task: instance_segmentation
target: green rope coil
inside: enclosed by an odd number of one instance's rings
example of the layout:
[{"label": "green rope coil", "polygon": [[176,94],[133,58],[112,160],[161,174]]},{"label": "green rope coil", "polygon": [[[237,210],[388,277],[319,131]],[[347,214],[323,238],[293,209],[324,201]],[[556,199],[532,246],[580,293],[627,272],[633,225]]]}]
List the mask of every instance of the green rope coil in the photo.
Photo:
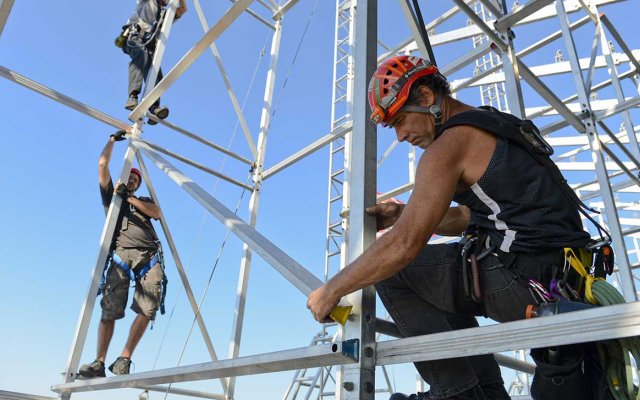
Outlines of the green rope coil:
[{"label": "green rope coil", "polygon": [[[633,383],[633,371],[637,366],[640,359],[640,337],[636,336],[616,340],[612,340],[599,344],[606,349],[606,356],[608,359],[607,378],[612,395],[617,400],[640,400],[640,391]],[[596,280],[592,286],[592,292],[599,305],[605,306],[625,303],[623,296],[610,284],[604,280]],[[630,356],[634,357],[634,363],[631,362]]]}]

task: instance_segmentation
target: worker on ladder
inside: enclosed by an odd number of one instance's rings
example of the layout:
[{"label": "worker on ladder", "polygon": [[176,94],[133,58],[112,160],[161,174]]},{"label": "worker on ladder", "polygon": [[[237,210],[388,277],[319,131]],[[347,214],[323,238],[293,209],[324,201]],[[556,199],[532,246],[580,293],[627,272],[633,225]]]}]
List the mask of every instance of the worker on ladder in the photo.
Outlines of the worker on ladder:
[{"label": "worker on ladder", "polygon": [[93,362],[80,367],[79,375],[89,378],[96,377],[105,377],[105,358],[114,331],[115,321],[124,317],[131,281],[135,286],[134,298],[131,309],[137,314],[132,324],[127,341],[119,357],[109,366],[109,370],[118,375],[130,373],[131,356],[150,322],[154,320],[158,309],[162,306],[166,285],[160,243],[150,219],[159,219],[161,215],[160,209],[154,203],[152,199],[145,197],[136,197],[134,194],[141,184],[143,174],[138,170],[132,167],[127,184],[119,183],[114,187],[109,170],[109,164],[115,141],[123,140],[125,132],[119,131],[110,137],[99,158],[99,184],[102,201],[106,215],[114,194],[121,197],[122,201],[111,245],[111,254],[103,275],[100,291],[102,295],[101,303],[102,313],[98,331],[97,357]]},{"label": "worker on ladder", "polygon": [[[170,0],[137,0],[136,7],[132,15],[123,27],[123,32],[116,41],[116,45],[122,48],[123,52],[129,55],[131,59],[128,71],[128,99],[125,105],[125,109],[132,110],[138,105],[138,96],[141,92],[142,82],[146,79],[151,66],[164,15],[164,8]],[[160,98],[148,109],[150,113],[161,119],[165,119],[169,114],[169,108],[160,105]],[[179,19],[187,10],[185,0],[180,0],[174,18]],[[163,74],[159,68],[156,83],[163,79]],[[155,125],[156,121],[149,119],[148,124]]]},{"label": "worker on ladder", "polygon": [[[580,219],[581,204],[548,156],[553,152],[532,123],[494,109],[472,107],[451,97],[449,83],[433,63],[415,56],[396,56],[383,61],[371,79],[368,90],[372,122],[394,128],[398,142],[407,142],[424,150],[418,164],[413,191],[406,205],[386,203],[367,208],[367,213],[376,216],[378,229],[394,227],[373,243],[363,254],[308,297],[307,306],[317,321],[329,323],[328,316],[344,295],[374,284],[378,294],[402,335],[408,337],[478,327],[475,316],[484,316],[502,322],[524,319],[528,305],[546,302],[551,281],[563,273],[564,248],[584,248],[591,240]],[[417,362],[415,367],[430,386],[429,392],[407,395],[397,393],[390,396],[392,400],[456,399],[461,400],[509,400],[498,364],[492,354],[476,356]],[[576,379],[557,380],[552,392],[539,393],[537,399],[588,399],[580,391],[589,390],[591,383],[580,362],[570,372]],[[425,245],[434,234],[464,237],[460,243]],[[574,390],[576,380],[581,386]]]}]

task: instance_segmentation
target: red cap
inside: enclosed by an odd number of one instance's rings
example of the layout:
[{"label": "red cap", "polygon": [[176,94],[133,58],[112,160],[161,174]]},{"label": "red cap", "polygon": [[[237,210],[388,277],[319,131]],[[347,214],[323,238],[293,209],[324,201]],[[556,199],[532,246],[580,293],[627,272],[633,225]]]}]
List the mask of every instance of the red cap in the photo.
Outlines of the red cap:
[{"label": "red cap", "polygon": [[141,171],[134,167],[132,167],[130,171],[130,174],[133,173],[137,175],[138,175],[139,181],[138,186],[136,189],[140,187],[142,180],[142,175]]}]

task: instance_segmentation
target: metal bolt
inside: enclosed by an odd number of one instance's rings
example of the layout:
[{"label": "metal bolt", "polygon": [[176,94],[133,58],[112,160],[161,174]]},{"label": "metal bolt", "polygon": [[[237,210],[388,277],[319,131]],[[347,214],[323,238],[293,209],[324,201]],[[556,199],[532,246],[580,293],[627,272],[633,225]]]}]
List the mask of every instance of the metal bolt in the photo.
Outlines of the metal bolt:
[{"label": "metal bolt", "polygon": [[344,382],[342,386],[346,391],[352,391],[354,390],[354,386],[353,382]]},{"label": "metal bolt", "polygon": [[366,382],[364,386],[365,392],[368,393],[372,393],[374,390],[373,384],[370,382]]},{"label": "metal bolt", "polygon": [[364,355],[367,357],[373,357],[374,353],[374,351],[372,347],[366,347],[364,350]]}]

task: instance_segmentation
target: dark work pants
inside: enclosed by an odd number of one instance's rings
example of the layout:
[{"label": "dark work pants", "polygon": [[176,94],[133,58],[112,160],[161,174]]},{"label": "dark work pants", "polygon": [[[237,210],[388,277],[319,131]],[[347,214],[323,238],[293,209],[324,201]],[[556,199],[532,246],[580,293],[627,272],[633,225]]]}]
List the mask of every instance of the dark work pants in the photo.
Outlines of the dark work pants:
[{"label": "dark work pants", "polygon": [[[495,256],[489,256],[480,262],[480,274],[483,297],[483,303],[476,303],[465,296],[462,281],[460,248],[458,244],[426,245],[418,257],[397,274],[377,284],[376,289],[384,305],[403,335],[407,337],[469,328],[478,326],[475,316],[483,315],[500,322],[524,319],[526,306],[535,302],[527,287],[513,270],[518,262],[506,269]],[[503,384],[499,368],[492,354],[415,363],[417,370],[430,386],[430,396],[435,399],[445,399],[477,386]],[[550,279],[552,266],[540,262],[538,271],[529,272],[530,276],[546,284]]]},{"label": "dark work pants", "polygon": [[[142,93],[142,84],[146,79],[153,60],[153,56],[154,50],[144,46],[142,38],[137,34],[132,34],[125,45],[122,49],[124,53],[129,55],[131,59],[128,71],[128,92],[129,96],[133,92]],[[156,83],[163,79],[162,71],[160,68],[159,70]],[[160,103],[159,98],[154,105],[159,105]]]}]

